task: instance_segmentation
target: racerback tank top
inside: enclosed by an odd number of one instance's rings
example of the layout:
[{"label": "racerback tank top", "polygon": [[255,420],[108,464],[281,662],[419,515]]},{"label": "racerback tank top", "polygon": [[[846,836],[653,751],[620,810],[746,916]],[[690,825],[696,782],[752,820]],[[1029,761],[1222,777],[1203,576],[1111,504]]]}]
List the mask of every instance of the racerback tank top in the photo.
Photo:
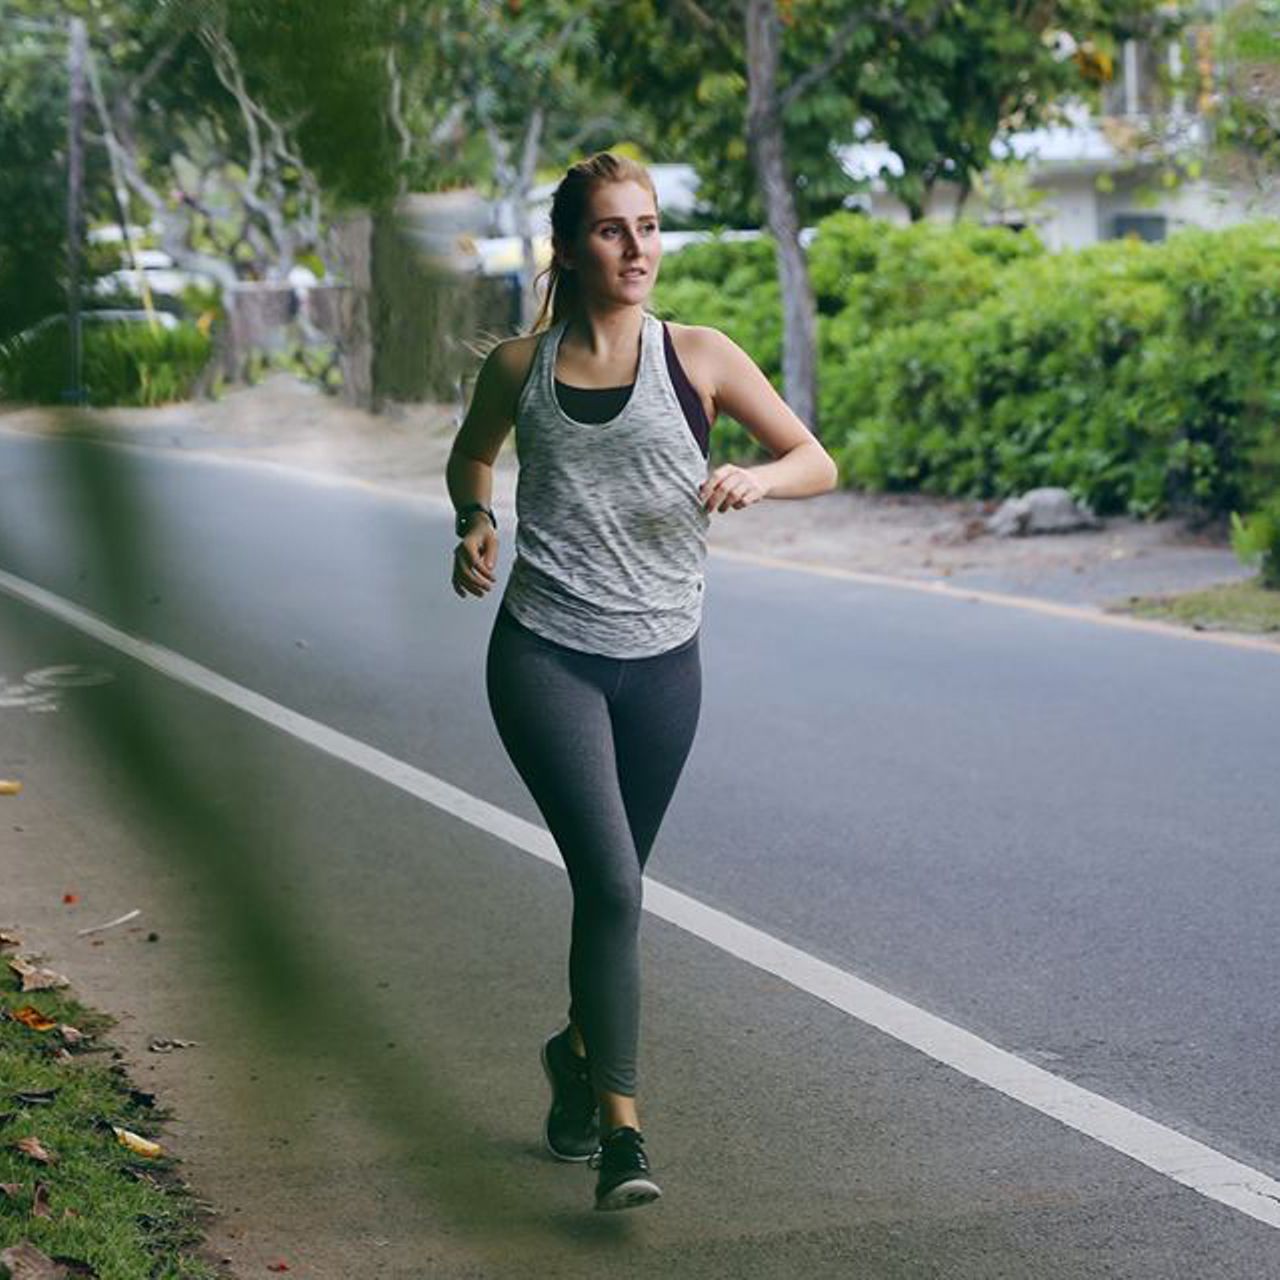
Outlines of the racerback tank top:
[{"label": "racerback tank top", "polygon": [[516,407],[516,557],[500,603],[522,624],[546,638],[571,648],[618,658],[653,657],[690,639],[700,626],[709,513],[702,509],[698,490],[707,477],[707,460],[689,427],[665,360],[661,321],[643,312],[638,373],[625,404],[614,417],[602,423],[582,423],[568,417],[555,396],[554,364],[567,321],[559,321],[543,332]]}]

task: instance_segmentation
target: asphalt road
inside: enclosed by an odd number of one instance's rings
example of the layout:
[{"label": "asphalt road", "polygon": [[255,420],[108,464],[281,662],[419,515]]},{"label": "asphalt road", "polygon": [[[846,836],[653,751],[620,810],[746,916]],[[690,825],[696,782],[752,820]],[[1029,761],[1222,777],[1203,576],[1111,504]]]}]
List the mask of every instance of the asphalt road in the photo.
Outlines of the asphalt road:
[{"label": "asphalt road", "polygon": [[[139,1022],[184,1011],[219,1063],[203,1090],[181,1063],[163,1064],[185,1130],[188,1176],[246,1225],[218,1242],[254,1275],[258,1249],[292,1254],[310,1275],[512,1275],[848,1276],[1280,1276],[1280,1231],[1204,1197],[659,919],[645,918],[640,1109],[665,1200],[633,1215],[591,1215],[589,1173],[550,1161],[538,1145],[544,1097],[536,1047],[562,1013],[569,902],[562,871],[157,671],[0,592],[0,671],[10,680],[53,663],[82,662],[111,672],[111,684],[61,692],[55,713],[0,705],[0,767],[29,771],[22,832],[0,825],[0,857],[14,908],[54,942],[71,935],[42,897],[74,871],[94,878],[105,910],[147,866],[175,937],[173,973],[147,985],[148,952],[120,946],[74,952],[103,992],[127,969]],[[1280,663],[1276,655],[711,558],[703,626],[704,702],[698,737],[649,866],[649,876],[1274,1178],[1279,1172],[1278,976]],[[0,436],[0,569],[535,825],[540,815],[502,751],[483,697],[483,654],[497,598],[458,600],[447,583],[452,535],[440,512],[412,502],[241,467]],[[328,1019],[347,1087],[306,1114],[337,1129],[305,1157],[225,1119],[221,1080],[253,1057],[286,1117],[300,1063],[237,1020],[234,958],[265,919],[343,960],[341,992],[294,972],[299,1038],[310,1016]],[[126,753],[92,737],[102,711],[154,733],[170,768],[233,834],[235,849],[184,864],[172,834],[133,797]],[[355,1029],[365,1015],[431,1084],[412,1110],[365,1038],[336,1031],[338,1008]],[[76,476],[128,484],[127,522]],[[208,942],[234,917],[236,947]]]}]

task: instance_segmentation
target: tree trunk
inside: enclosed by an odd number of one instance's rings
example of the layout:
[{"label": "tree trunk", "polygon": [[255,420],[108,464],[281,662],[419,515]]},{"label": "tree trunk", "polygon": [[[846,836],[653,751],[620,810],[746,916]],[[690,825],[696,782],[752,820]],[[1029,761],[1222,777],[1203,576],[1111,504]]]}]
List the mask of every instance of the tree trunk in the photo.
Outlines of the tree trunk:
[{"label": "tree trunk", "polygon": [[747,133],[768,227],[777,244],[779,279],[784,313],[782,362],[785,400],[817,437],[816,309],[805,257],[799,238],[799,220],[786,163],[782,123],[777,86],[780,55],[780,32],[775,0],[746,0],[746,36],[748,75]]}]

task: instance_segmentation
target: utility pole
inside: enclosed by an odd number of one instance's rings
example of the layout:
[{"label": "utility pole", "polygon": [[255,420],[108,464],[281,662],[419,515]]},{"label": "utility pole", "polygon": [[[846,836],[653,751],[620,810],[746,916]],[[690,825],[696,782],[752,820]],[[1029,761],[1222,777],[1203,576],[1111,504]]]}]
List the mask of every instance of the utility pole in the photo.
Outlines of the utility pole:
[{"label": "utility pole", "polygon": [[70,36],[68,54],[69,89],[67,234],[69,370],[70,384],[63,397],[75,404],[84,404],[80,287],[80,259],[83,189],[83,122],[85,103],[85,66],[87,46],[86,28],[83,19],[72,17],[70,21]]}]

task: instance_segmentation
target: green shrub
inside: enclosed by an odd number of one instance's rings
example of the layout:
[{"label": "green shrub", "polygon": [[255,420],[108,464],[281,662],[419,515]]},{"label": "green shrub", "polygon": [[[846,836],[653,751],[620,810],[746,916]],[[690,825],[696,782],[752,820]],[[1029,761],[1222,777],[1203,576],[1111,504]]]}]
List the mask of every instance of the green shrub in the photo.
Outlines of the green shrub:
[{"label": "green shrub", "polygon": [[[82,326],[83,379],[88,402],[94,405],[150,406],[189,398],[211,352],[211,339],[194,324],[182,324],[172,329],[158,328],[153,332],[148,324],[89,321]],[[0,393],[10,399],[41,403],[60,403],[69,384],[69,346],[66,324],[56,323],[0,348]]]},{"label": "green shrub", "polygon": [[[840,464],[842,482],[876,489],[915,489],[962,497],[1000,497],[1041,485],[1061,485],[1099,512],[1157,516],[1176,511],[1216,514],[1254,508],[1280,489],[1280,222],[1256,222],[1221,232],[1185,231],[1160,244],[1110,240],[1078,252],[1047,254],[1036,238],[1002,229],[920,223],[904,228],[843,212],[822,221],[808,254],[819,311],[819,415],[824,442]],[[670,257],[662,268],[662,312],[686,322],[711,324],[735,337],[781,390],[781,313],[771,241],[698,244]],[[745,429],[716,427],[716,447],[744,460],[760,453]]]},{"label": "green shrub", "polygon": [[900,228],[859,214],[843,212],[824,218],[809,251],[809,265],[820,321],[822,359],[841,359],[886,329],[929,319],[940,319],[977,303],[997,289],[1007,265],[1040,256],[1044,247],[1035,235],[965,223],[953,228],[924,221]]},{"label": "green shrub", "polygon": [[[693,243],[663,258],[652,304],[655,315],[684,323],[709,325],[727,334],[753,358],[778,391],[782,392],[782,310],[774,241],[769,237],[743,241],[710,240]],[[768,454],[740,424],[724,417],[714,424],[717,451],[744,461],[769,458]]]},{"label": "green shrub", "polygon": [[1251,516],[1244,520],[1235,510],[1231,514],[1231,535],[1233,547],[1239,559],[1246,565],[1259,564],[1261,581],[1266,588],[1280,589],[1280,493],[1278,493]]}]

